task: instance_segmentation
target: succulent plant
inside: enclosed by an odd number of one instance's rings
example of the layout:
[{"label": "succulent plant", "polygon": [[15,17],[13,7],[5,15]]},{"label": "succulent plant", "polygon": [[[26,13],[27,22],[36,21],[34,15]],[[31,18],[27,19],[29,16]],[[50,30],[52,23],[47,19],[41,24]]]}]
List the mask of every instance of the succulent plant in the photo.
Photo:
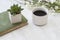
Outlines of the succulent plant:
[{"label": "succulent plant", "polygon": [[15,15],[21,13],[22,9],[23,10],[20,5],[19,7],[18,4],[13,4],[13,6],[9,7],[11,8],[7,10],[12,14],[10,15]]}]

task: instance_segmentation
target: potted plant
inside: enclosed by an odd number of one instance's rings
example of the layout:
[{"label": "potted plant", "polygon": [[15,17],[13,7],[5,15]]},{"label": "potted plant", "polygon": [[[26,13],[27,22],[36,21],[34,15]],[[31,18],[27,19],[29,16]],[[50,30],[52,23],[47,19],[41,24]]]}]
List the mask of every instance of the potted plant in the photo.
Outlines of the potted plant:
[{"label": "potted plant", "polygon": [[8,9],[10,17],[11,23],[15,23],[20,22],[22,21],[22,17],[21,12],[23,10],[20,5],[19,7],[18,4],[14,4],[9,8],[11,9]]}]

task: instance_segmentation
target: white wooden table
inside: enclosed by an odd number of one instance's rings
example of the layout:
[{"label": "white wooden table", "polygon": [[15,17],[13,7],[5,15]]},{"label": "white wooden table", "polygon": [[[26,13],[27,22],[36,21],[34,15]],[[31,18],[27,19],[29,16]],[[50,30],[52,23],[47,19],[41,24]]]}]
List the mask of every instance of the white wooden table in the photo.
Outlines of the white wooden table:
[{"label": "white wooden table", "polygon": [[[47,25],[43,26],[37,26],[33,24],[32,19],[32,13],[30,9],[29,11],[26,7],[23,12],[22,10],[22,14],[28,19],[28,25],[27,25],[22,28],[16,30],[1,37],[0,36],[0,40],[60,40],[60,15],[52,16],[54,15],[48,15],[48,21]],[[11,5],[12,4],[14,4],[7,0],[0,0],[0,12],[2,12],[8,9]]]}]

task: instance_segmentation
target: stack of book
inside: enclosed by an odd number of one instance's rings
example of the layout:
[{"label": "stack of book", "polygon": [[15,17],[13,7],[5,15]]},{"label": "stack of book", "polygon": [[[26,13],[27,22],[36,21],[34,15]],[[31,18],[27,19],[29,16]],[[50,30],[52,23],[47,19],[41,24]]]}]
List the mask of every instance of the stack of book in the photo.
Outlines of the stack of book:
[{"label": "stack of book", "polygon": [[1,13],[0,14],[0,36],[1,36],[10,32],[17,29],[22,27],[28,24],[27,21],[27,20],[22,14],[22,22],[17,23],[13,24],[11,24],[9,17],[8,12],[3,12]]}]

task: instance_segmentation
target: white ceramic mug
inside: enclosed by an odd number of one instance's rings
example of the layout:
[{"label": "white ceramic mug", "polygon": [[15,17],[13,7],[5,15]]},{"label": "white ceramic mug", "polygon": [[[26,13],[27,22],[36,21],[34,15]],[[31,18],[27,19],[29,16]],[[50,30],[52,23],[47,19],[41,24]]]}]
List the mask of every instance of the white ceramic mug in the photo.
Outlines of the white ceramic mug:
[{"label": "white ceramic mug", "polygon": [[[42,7],[38,7],[33,10],[33,15],[31,16],[33,16],[32,20],[33,18],[33,23],[37,25],[43,25],[47,24],[48,14],[47,15],[48,11],[46,8]],[[35,15],[34,12],[38,10],[40,10],[45,12],[46,14],[42,16]]]}]

